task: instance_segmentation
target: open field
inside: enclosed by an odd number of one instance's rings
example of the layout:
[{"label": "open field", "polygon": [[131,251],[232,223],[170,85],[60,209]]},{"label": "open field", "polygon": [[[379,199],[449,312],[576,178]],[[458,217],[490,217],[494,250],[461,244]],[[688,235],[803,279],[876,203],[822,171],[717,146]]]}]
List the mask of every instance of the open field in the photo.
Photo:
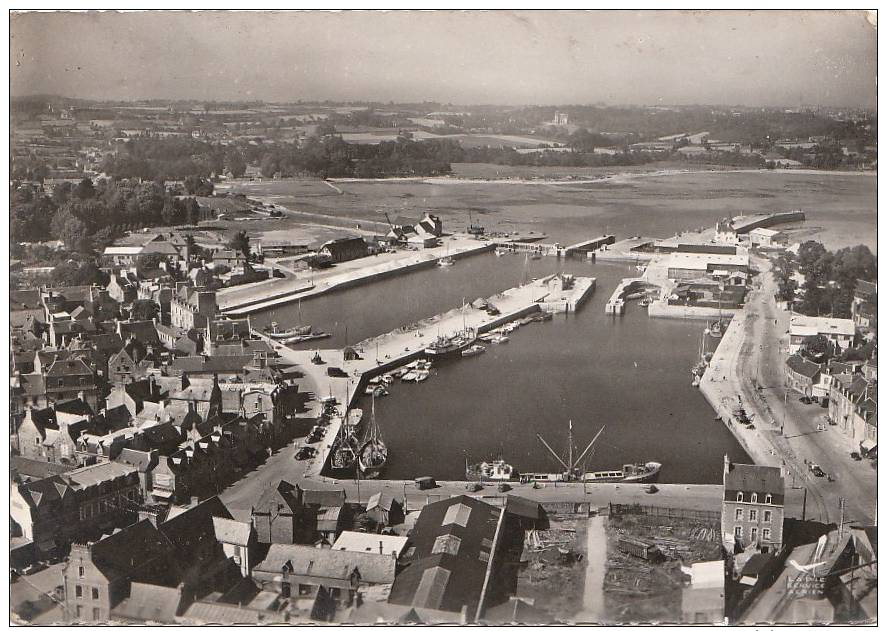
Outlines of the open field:
[{"label": "open field", "polygon": [[[550,182],[543,180],[495,181],[443,178],[361,181],[337,181],[334,188],[320,180],[303,179],[231,184],[234,191],[266,196],[289,208],[341,217],[384,222],[386,211],[392,219],[399,214],[417,218],[426,210],[442,216],[446,230],[466,230],[470,213],[490,231],[544,231],[552,240],[567,243],[577,235],[612,233],[619,239],[637,234],[666,237],[678,231],[713,225],[722,216],[803,208],[809,219],[803,227],[830,249],[863,242],[876,251],[876,178],[867,174],[799,171],[716,171],[682,172],[663,164],[619,169],[581,169],[574,172],[577,177],[597,176],[601,179]],[[570,169],[557,168],[549,171],[536,170],[537,177],[565,177]],[[479,177],[482,169],[503,170],[495,165],[469,165]],[[519,174],[528,176],[526,168]]]}]

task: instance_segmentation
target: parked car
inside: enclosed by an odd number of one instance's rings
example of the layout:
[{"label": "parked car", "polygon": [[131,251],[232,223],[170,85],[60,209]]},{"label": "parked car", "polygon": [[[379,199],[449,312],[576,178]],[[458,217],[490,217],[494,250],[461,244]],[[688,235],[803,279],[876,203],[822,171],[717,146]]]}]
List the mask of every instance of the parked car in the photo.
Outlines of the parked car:
[{"label": "parked car", "polygon": [[316,449],[312,447],[305,446],[298,450],[295,455],[295,459],[300,460],[305,460],[314,457],[316,454]]},{"label": "parked car", "polygon": [[818,465],[815,464],[811,466],[811,470],[816,477],[825,477],[825,472],[821,469],[822,468]]},{"label": "parked car", "polygon": [[323,432],[313,432],[307,436],[306,441],[308,443],[315,443],[320,441],[324,436]]},{"label": "parked car", "polygon": [[813,399],[807,396],[803,396],[799,398],[800,402],[808,405],[813,403]]}]

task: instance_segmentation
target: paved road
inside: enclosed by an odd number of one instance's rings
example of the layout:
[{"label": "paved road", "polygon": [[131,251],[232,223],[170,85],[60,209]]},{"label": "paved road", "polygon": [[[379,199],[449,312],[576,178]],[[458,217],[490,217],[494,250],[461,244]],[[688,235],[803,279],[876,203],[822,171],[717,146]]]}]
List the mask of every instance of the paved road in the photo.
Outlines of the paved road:
[{"label": "paved road", "polygon": [[[756,462],[762,464],[785,465],[788,472],[788,486],[808,490],[807,517],[829,523],[837,523],[839,519],[838,497],[846,498],[845,522],[872,523],[876,513],[876,472],[868,462],[855,462],[848,457],[853,445],[834,427],[829,426],[827,431],[816,431],[826,410],[814,405],[803,405],[798,400],[799,394],[787,389],[783,383],[790,314],[777,308],[775,302],[776,283],[768,260],[754,256],[755,266],[761,271],[748,297],[745,309],[731,324],[711,368],[706,374],[704,389],[714,392],[713,396],[727,407],[736,407],[740,394],[744,406],[753,417],[755,430],[740,427],[734,430]],[[836,479],[832,482],[811,475],[806,462],[815,462]]]}]

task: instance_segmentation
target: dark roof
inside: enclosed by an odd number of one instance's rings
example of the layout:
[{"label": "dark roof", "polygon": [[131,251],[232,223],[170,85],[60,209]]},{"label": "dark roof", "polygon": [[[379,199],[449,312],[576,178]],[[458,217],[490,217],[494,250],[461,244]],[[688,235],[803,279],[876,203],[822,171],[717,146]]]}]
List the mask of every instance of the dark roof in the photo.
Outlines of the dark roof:
[{"label": "dark roof", "polygon": [[123,342],[120,336],[115,332],[111,333],[99,333],[91,335],[89,339],[94,345],[97,350],[106,353],[112,353],[117,352],[123,348]]},{"label": "dark roof", "polygon": [[785,487],[781,469],[777,467],[730,463],[724,477],[724,484],[725,490],[768,493],[774,495],[784,496]]},{"label": "dark roof", "polygon": [[78,398],[74,398],[61,401],[55,402],[55,409],[57,413],[60,412],[74,415],[91,416],[95,413],[94,412],[88,403]]},{"label": "dark roof", "polygon": [[793,354],[786,361],[788,368],[794,372],[812,379],[818,375],[821,369],[820,365],[810,361],[798,354]]},{"label": "dark roof", "polygon": [[45,479],[65,472],[73,468],[72,466],[28,459],[20,456],[11,456],[10,461],[10,469],[11,477],[18,475],[23,478],[32,479]]},{"label": "dark roof", "polygon": [[216,373],[239,372],[243,370],[245,366],[253,360],[253,355],[222,355],[220,356],[197,356],[179,357],[173,360],[170,369],[175,372],[190,373]]},{"label": "dark roof", "polygon": [[764,554],[762,553],[753,555],[743,566],[741,572],[743,576],[757,576],[764,570],[769,562],[775,557],[771,554]]},{"label": "dark roof", "polygon": [[158,584],[174,586],[178,583],[179,570],[173,562],[176,552],[171,543],[149,520],[145,519],[100,540],[91,546],[92,559],[97,568],[110,580],[126,577],[136,580],[149,580]]},{"label": "dark roof", "polygon": [[158,347],[161,345],[153,320],[147,320],[131,321],[121,321],[118,323],[120,336],[124,341],[131,335],[144,344]]},{"label": "dark roof", "polygon": [[214,496],[164,522],[159,526],[159,530],[179,549],[180,558],[188,559],[202,557],[206,558],[206,554],[219,546],[215,536],[213,517],[233,518],[218,496]]},{"label": "dark roof", "polygon": [[[396,578],[389,599],[391,603],[448,611],[459,611],[466,605],[473,616],[480,599],[488,565],[492,558],[492,548],[502,513],[500,509],[469,496],[459,496],[427,505],[423,509],[410,536],[410,543],[414,548],[410,563]],[[482,554],[488,555],[487,559],[480,558]]]},{"label": "dark roof", "polygon": [[302,493],[302,503],[305,505],[313,505],[327,507],[342,507],[345,503],[345,491],[342,489],[328,490],[304,489]]},{"label": "dark roof", "polygon": [[265,512],[269,510],[268,507],[277,505],[279,511],[279,505],[281,501],[289,508],[291,513],[294,514],[299,510],[299,500],[301,491],[298,486],[295,486],[284,480],[280,480],[276,487],[269,488],[261,495],[259,499],[253,507],[253,510],[257,512]]},{"label": "dark roof", "polygon": [[522,517],[537,520],[541,519],[543,515],[542,505],[537,502],[517,495],[508,495],[506,501],[506,512]]},{"label": "dark roof", "polygon": [[71,376],[82,375],[93,375],[92,371],[82,359],[78,358],[70,358],[68,359],[56,359],[49,368],[46,373],[47,377]]}]

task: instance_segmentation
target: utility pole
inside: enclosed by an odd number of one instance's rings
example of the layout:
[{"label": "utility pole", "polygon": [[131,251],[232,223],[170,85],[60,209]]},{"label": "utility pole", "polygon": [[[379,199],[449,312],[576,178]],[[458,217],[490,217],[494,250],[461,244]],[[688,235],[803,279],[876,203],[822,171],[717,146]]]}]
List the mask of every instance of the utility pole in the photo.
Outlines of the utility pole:
[{"label": "utility pole", "polygon": [[803,503],[802,510],[802,521],[806,521],[806,514],[807,492],[807,487],[804,487]]}]

